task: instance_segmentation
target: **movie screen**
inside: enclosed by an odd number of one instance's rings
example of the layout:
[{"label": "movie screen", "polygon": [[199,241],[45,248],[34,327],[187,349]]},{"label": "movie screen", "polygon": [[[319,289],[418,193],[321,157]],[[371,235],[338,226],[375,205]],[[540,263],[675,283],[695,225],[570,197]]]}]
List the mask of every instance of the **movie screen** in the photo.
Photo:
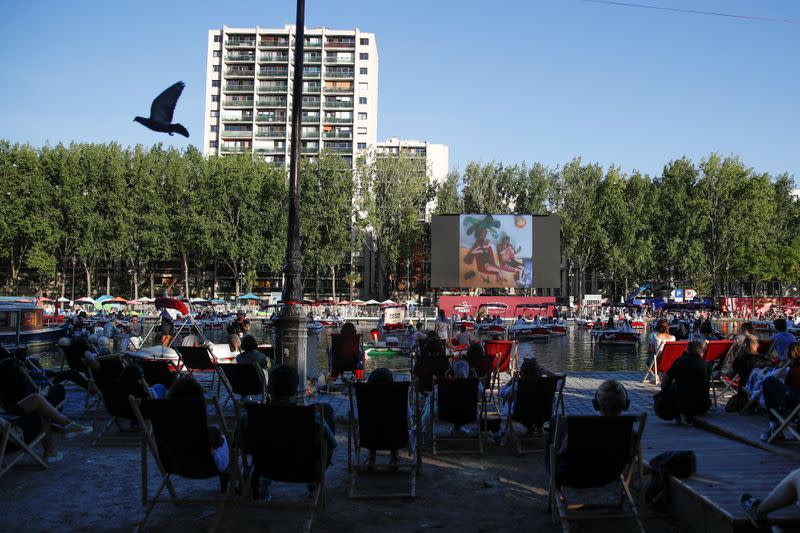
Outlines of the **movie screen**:
[{"label": "movie screen", "polygon": [[533,286],[533,236],[531,215],[490,215],[466,214],[459,217],[459,269],[461,286],[467,288],[529,288]]}]

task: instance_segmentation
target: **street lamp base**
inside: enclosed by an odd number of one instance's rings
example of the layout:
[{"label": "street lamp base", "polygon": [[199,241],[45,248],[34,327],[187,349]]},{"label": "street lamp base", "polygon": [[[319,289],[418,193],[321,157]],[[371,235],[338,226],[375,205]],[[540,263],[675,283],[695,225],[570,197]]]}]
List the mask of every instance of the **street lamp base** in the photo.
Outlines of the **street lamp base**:
[{"label": "street lamp base", "polygon": [[308,321],[303,312],[302,306],[297,304],[289,304],[282,308],[279,318],[275,320],[276,332],[276,343],[275,352],[277,361],[296,368],[299,376],[298,391],[305,394],[306,383],[307,332]]}]

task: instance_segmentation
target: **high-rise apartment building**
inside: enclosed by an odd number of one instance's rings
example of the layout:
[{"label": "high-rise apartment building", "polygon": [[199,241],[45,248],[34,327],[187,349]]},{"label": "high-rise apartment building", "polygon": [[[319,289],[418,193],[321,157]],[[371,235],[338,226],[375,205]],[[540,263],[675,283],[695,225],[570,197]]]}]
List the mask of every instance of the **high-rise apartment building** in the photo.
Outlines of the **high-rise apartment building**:
[{"label": "high-rise apartment building", "polygon": [[[277,165],[287,164],[289,158],[294,70],[295,63],[294,52],[295,27],[287,24],[283,29],[243,28],[224,28],[209,31],[205,117],[204,124],[204,154],[218,155],[252,152]],[[302,155],[313,156],[325,148],[333,150],[352,162],[359,151],[375,145],[377,137],[378,56],[374,34],[353,30],[336,30],[318,28],[305,30],[302,117]]]}]

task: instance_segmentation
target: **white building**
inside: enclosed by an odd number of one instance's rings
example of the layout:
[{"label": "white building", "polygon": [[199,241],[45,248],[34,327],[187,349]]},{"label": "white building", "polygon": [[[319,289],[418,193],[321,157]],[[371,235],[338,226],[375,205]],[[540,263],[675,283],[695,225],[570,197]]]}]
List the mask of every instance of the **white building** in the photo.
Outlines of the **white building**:
[{"label": "white building", "polygon": [[[253,152],[278,165],[285,165],[289,160],[294,67],[294,48],[295,26],[287,25],[282,29],[244,28],[224,28],[209,31],[203,151],[206,156],[246,152]],[[352,30],[336,30],[317,28],[305,31],[301,155],[316,155],[324,148],[332,149],[352,162],[356,153],[376,144],[377,134],[378,57],[375,34]]]},{"label": "white building", "polygon": [[[403,140],[396,138],[392,138],[377,143],[376,152],[379,157],[394,156],[419,157],[425,159],[425,168],[429,179],[432,184],[437,184],[445,181],[449,167],[449,150],[447,145],[414,140]],[[430,214],[435,207],[435,199],[427,204],[425,216],[426,220],[430,220]]]}]

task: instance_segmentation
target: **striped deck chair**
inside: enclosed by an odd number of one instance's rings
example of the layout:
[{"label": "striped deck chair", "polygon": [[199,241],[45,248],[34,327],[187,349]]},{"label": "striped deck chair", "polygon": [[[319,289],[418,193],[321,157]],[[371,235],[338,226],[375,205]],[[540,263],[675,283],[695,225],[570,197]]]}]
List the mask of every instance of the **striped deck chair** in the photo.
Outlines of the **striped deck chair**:
[{"label": "striped deck chair", "polygon": [[687,349],[689,341],[671,341],[665,342],[661,354],[654,357],[641,383],[645,383],[652,374],[656,385],[660,387],[660,374],[666,373],[674,363]]}]

